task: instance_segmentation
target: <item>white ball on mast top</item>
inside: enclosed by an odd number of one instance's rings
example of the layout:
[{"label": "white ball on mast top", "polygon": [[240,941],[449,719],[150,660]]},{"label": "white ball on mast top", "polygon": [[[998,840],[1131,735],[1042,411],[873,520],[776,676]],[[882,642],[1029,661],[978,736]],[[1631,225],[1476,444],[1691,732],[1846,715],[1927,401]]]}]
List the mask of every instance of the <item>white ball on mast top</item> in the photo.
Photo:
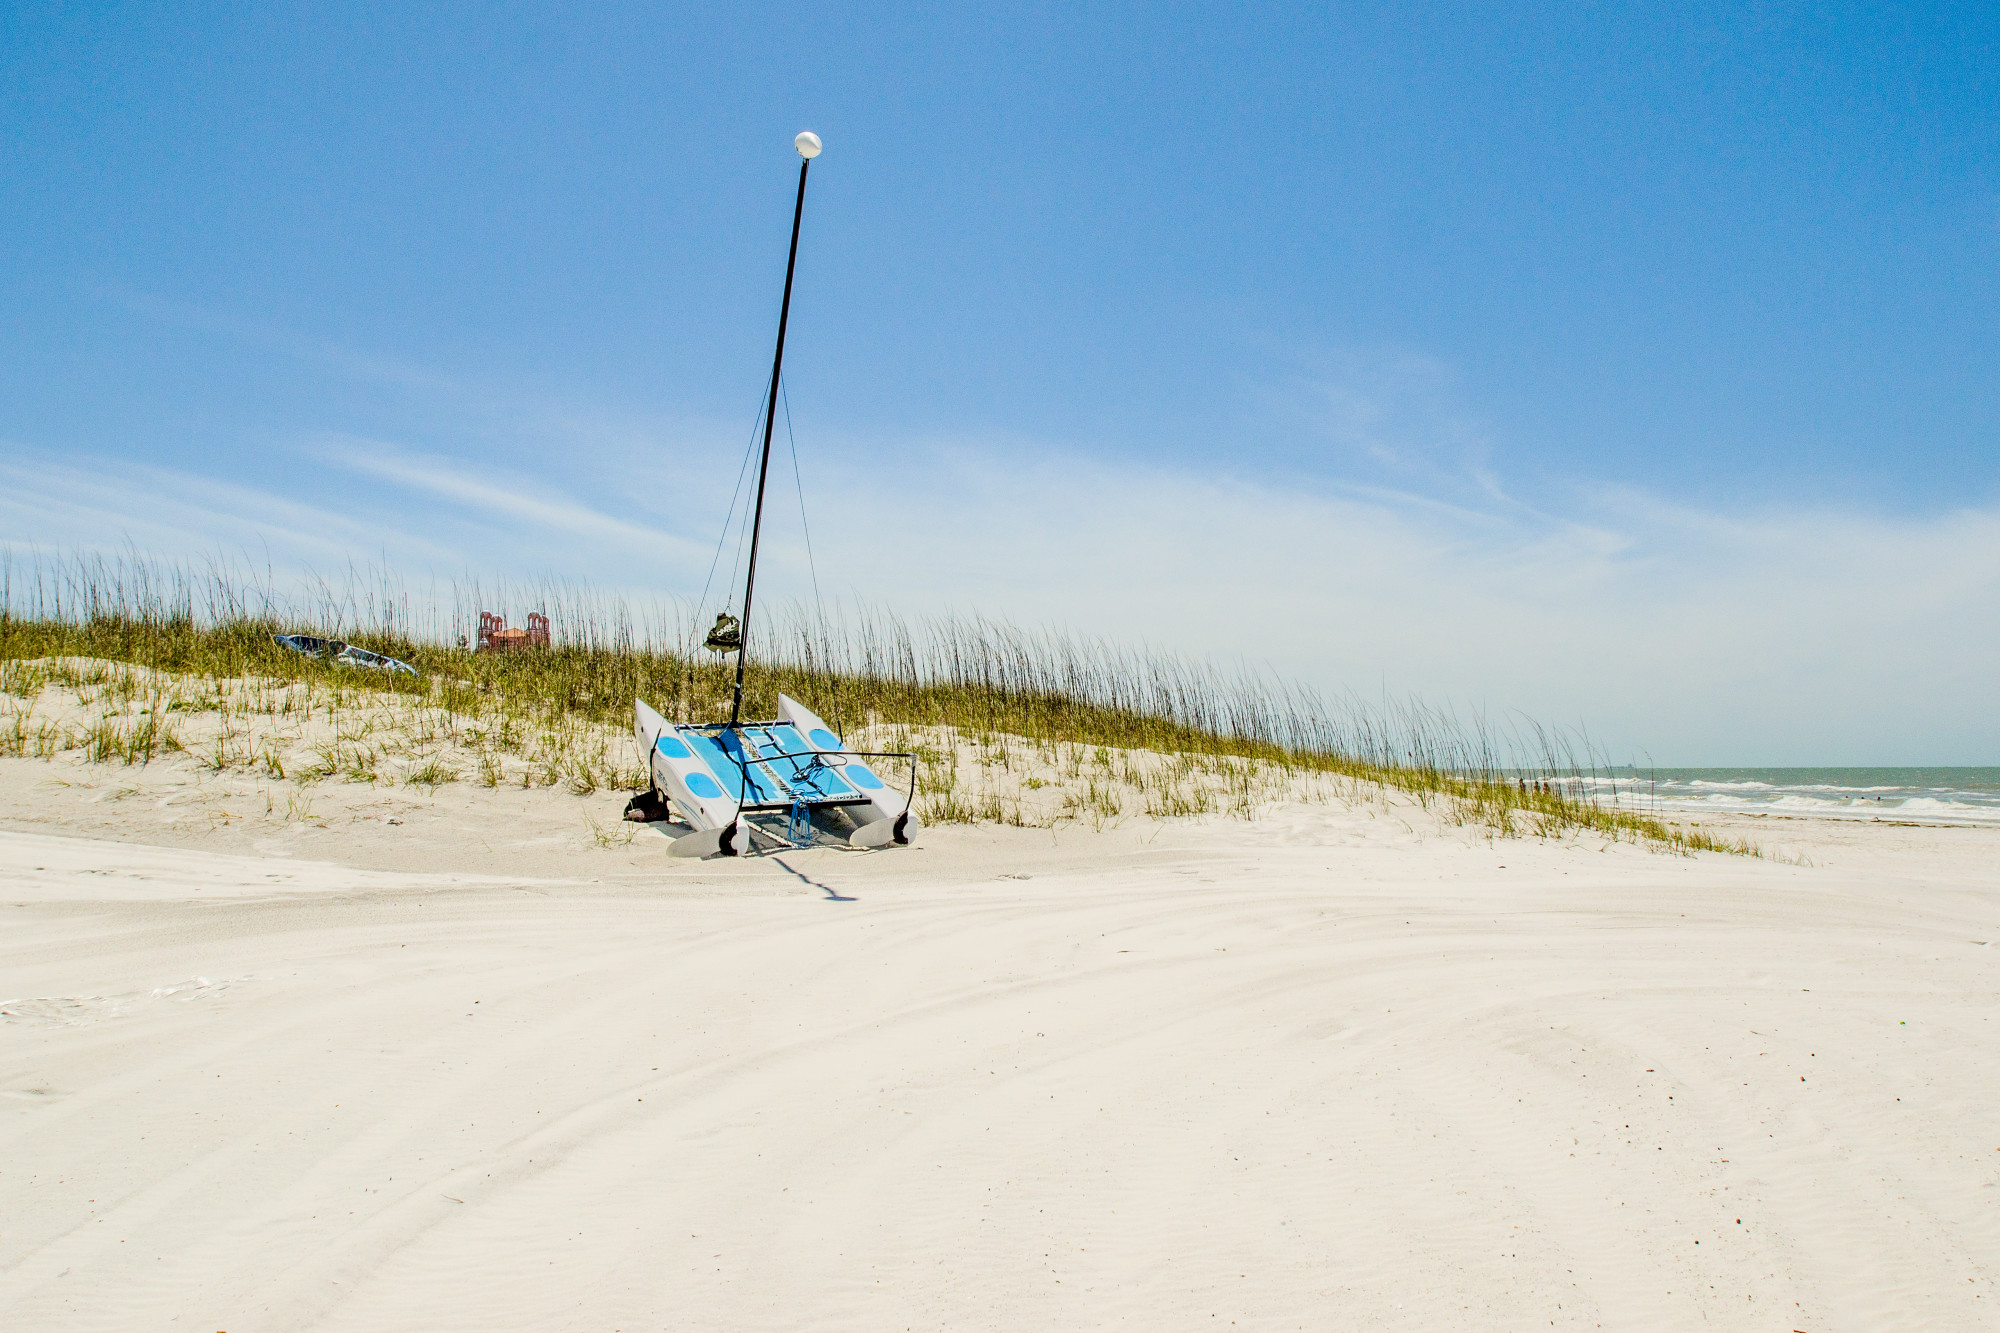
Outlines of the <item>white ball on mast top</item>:
[{"label": "white ball on mast top", "polygon": [[820,137],[811,131],[803,131],[796,136],[794,143],[795,148],[802,158],[810,161],[821,153],[823,146]]}]

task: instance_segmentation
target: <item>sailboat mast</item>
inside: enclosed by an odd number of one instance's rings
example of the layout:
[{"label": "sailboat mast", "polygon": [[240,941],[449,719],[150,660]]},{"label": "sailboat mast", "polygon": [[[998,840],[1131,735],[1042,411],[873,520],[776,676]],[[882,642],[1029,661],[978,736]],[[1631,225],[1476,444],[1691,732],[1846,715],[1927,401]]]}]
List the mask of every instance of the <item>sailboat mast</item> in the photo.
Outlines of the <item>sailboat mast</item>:
[{"label": "sailboat mast", "polygon": [[806,184],[811,158],[821,150],[818,137],[802,132],[796,144],[802,157],[789,253],[769,393],[741,621],[739,629],[738,657],[730,725],[739,725],[744,693],[745,673],[752,621],[751,614],[762,516],[780,384],[789,306],[792,292]]}]

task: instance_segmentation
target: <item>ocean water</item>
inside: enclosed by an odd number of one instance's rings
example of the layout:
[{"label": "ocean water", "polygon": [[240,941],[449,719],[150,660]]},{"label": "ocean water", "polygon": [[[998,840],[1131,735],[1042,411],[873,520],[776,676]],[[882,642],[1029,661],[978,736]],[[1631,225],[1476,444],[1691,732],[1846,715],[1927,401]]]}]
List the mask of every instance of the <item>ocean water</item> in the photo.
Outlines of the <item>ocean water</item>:
[{"label": "ocean water", "polygon": [[1612,804],[1625,808],[1699,812],[1706,811],[1944,823],[2000,823],[2000,767],[1938,767],[1934,768],[1744,768],[1619,770],[1573,780]]}]

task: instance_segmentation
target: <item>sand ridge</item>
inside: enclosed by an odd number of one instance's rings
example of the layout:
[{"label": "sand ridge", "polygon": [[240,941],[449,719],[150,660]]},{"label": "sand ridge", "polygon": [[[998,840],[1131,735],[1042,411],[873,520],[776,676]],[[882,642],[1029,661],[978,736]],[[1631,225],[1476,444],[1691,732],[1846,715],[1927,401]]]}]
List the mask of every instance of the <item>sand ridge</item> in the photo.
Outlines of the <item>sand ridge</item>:
[{"label": "sand ridge", "polygon": [[[362,675],[292,678],[165,671],[102,658],[52,657],[0,662],[0,823],[86,835],[395,869],[557,873],[588,850],[628,854],[595,860],[597,867],[638,871],[656,865],[660,846],[620,819],[626,798],[647,779],[627,726],[529,707],[495,692],[432,687],[386,690]],[[880,723],[855,729],[848,741],[860,749],[910,752],[913,764],[888,759],[882,771],[894,785],[915,778],[918,813],[927,824],[1003,823],[1021,827],[1104,830],[1210,813],[1249,818],[1260,805],[1303,801],[1382,809],[1411,804],[1407,795],[1327,771],[1228,754],[1163,754],[1067,741]]]}]

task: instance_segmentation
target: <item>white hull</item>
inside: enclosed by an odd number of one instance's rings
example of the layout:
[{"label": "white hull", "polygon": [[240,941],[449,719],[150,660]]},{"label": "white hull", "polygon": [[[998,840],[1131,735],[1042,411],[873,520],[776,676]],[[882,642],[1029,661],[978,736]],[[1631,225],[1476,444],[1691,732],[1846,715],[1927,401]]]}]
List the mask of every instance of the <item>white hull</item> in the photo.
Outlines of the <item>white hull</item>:
[{"label": "white hull", "polygon": [[815,714],[787,696],[780,695],[780,723],[748,725],[741,729],[679,729],[643,702],[634,700],[634,733],[656,788],[694,831],[675,840],[675,856],[739,855],[747,848],[740,793],[757,809],[782,808],[781,802],[840,806],[861,824],[848,839],[857,848],[908,844],[919,828],[905,793],[890,786],[863,760],[844,754],[842,740]]},{"label": "white hull", "polygon": [[[862,759],[849,757],[830,760],[843,777],[868,799],[868,806],[854,810],[862,825],[849,839],[853,845],[867,847],[909,843],[919,827],[905,794],[886,783]],[[779,694],[779,717],[794,726],[808,747],[818,753],[836,755],[845,748],[843,741],[818,715],[788,696]]]},{"label": "white hull", "polygon": [[707,765],[679,738],[674,727],[643,702],[634,701],[635,739],[648,758],[652,781],[696,831],[723,829],[735,823],[739,812],[738,802],[727,794]]}]

